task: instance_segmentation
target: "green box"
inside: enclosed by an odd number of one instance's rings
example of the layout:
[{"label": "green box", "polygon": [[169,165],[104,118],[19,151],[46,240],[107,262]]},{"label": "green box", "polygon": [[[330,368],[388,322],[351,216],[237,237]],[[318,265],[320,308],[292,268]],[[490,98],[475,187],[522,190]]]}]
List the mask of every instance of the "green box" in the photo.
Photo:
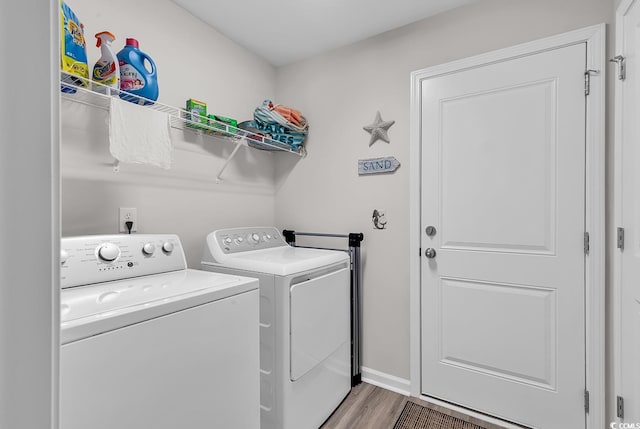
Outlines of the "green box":
[{"label": "green box", "polygon": [[[187,112],[185,118],[187,120],[186,124],[188,127],[206,130],[206,125],[208,125],[207,115],[206,110],[207,110],[206,103],[195,99],[188,99],[186,102],[186,110]],[[198,125],[200,124],[205,126]]]},{"label": "green box", "polygon": [[[237,134],[237,126],[238,122],[234,119],[221,116],[213,115],[208,115],[209,121],[209,127],[219,129],[225,132],[219,133],[212,130],[210,132],[220,135]],[[220,122],[228,125],[226,128]]]}]

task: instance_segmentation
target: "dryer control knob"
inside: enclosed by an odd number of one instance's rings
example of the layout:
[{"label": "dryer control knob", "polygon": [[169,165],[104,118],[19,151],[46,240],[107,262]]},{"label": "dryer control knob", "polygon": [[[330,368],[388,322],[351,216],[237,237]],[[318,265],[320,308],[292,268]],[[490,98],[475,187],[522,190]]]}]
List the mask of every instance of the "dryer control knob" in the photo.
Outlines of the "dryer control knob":
[{"label": "dryer control knob", "polygon": [[174,246],[173,244],[169,242],[165,242],[162,247],[162,250],[166,253],[170,253],[174,250]]},{"label": "dryer control knob", "polygon": [[256,233],[252,233],[254,234],[249,234],[248,239],[249,242],[253,244],[255,244],[259,243],[260,239],[260,236]]},{"label": "dryer control knob", "polygon": [[62,249],[61,248],[60,255],[60,261],[61,265],[65,263],[68,260],[69,256],[68,252],[66,250]]},{"label": "dryer control knob", "polygon": [[154,244],[150,243],[145,243],[143,246],[142,251],[145,255],[149,256],[153,255],[156,249]]},{"label": "dryer control knob", "polygon": [[238,237],[235,239],[235,243],[239,245],[243,243],[244,241],[245,240],[241,237]]},{"label": "dryer control knob", "polygon": [[110,243],[103,243],[99,248],[97,253],[99,258],[100,259],[107,262],[111,262],[117,259],[120,255],[120,250],[116,244]]},{"label": "dryer control knob", "polygon": [[230,237],[226,237],[225,239],[224,237],[223,243],[227,246],[231,245],[233,241]]}]

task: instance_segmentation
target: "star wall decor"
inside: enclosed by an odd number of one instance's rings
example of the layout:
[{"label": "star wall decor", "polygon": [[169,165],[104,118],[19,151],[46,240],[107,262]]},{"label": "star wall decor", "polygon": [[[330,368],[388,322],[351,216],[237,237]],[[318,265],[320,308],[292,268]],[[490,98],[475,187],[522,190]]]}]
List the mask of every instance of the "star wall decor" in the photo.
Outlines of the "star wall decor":
[{"label": "star wall decor", "polygon": [[394,121],[383,121],[380,114],[379,110],[376,114],[376,118],[372,124],[367,126],[364,126],[363,129],[371,134],[369,145],[370,146],[378,140],[380,139],[390,144],[390,140],[387,133],[388,129],[396,122]]}]

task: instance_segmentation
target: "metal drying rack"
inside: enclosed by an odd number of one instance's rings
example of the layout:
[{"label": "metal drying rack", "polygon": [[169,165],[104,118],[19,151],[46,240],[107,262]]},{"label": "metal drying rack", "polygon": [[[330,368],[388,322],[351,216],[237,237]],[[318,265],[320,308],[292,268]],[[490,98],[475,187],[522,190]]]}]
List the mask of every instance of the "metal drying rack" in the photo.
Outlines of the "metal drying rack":
[{"label": "metal drying rack", "polygon": [[[340,251],[346,252],[350,255],[351,285],[351,381],[352,387],[360,384],[362,380],[361,373],[361,319],[360,296],[362,280],[361,257],[361,243],[364,239],[364,233],[335,234],[300,232],[285,229],[282,233],[285,239],[288,244],[295,247],[321,249]],[[303,236],[333,238],[344,238],[348,239],[349,249],[341,249],[321,247],[303,246],[296,245],[296,236]]]}]

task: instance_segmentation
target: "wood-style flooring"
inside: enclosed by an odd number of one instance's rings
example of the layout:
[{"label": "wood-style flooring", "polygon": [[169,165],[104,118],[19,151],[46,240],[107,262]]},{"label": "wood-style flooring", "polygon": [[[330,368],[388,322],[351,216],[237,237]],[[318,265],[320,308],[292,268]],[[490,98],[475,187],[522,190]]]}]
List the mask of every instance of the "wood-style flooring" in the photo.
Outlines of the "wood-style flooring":
[{"label": "wood-style flooring", "polygon": [[[392,429],[396,421],[403,409],[408,397],[367,383],[362,383],[353,388],[340,406],[320,429]],[[445,414],[452,415],[463,420],[468,421],[488,429],[503,429],[503,427],[488,423],[415,398],[410,398],[414,402],[432,408]]]}]

